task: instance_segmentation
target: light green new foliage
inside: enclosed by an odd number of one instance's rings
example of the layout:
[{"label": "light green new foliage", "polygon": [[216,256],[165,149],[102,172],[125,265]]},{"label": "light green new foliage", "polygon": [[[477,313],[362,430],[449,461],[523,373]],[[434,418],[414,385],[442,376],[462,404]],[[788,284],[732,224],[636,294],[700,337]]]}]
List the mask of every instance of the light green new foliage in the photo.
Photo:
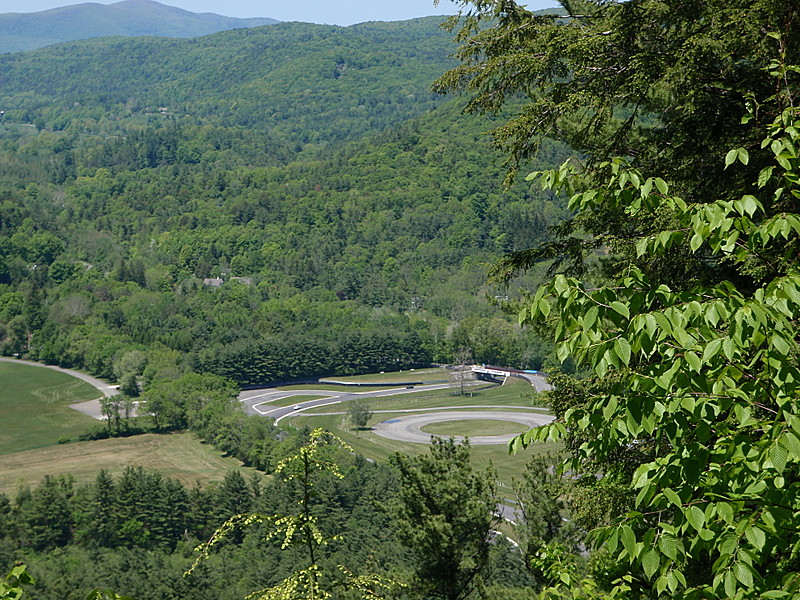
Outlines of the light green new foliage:
[{"label": "light green new foliage", "polygon": [[22,586],[29,586],[34,584],[34,580],[27,572],[25,565],[15,565],[6,577],[0,581],[0,600],[20,600],[28,596]]},{"label": "light green new foliage", "polygon": [[[628,565],[628,572],[605,591],[596,581],[563,576],[564,585],[545,592],[552,597],[657,597],[663,594],[673,598],[800,598],[800,366],[798,362],[798,321],[800,317],[800,114],[790,105],[770,126],[761,148],[737,149],[728,154],[725,167],[732,170],[754,151],[772,153],[775,163],[763,169],[751,193],[735,199],[691,205],[672,195],[663,179],[648,178],[617,160],[605,163],[607,185],[573,195],[572,210],[586,212],[620,205],[631,217],[668,216],[674,227],[637,241],[638,255],[668,256],[671,248],[683,245],[712,264],[725,261],[751,273],[769,273],[750,288],[726,281],[675,291],[631,266],[619,280],[593,290],[577,279],[559,276],[541,289],[519,315],[522,323],[554,316],[559,357],[576,356],[599,377],[608,377],[607,391],[566,412],[563,421],[521,435],[511,442],[513,452],[537,440],[560,438],[568,431],[587,432],[567,467],[577,472],[632,447],[652,447],[652,453],[631,477],[635,509],[594,533],[594,542],[605,547],[618,564]],[[567,164],[558,171],[534,175],[551,189],[564,189],[574,182],[574,168]],[[775,64],[771,67],[784,79],[800,70]]]},{"label": "light green new foliage", "polygon": [[331,597],[334,588],[354,591],[365,600],[381,600],[383,592],[398,584],[376,575],[356,575],[342,565],[338,565],[338,572],[327,574],[319,563],[320,549],[340,536],[325,536],[311,511],[310,501],[316,472],[327,472],[338,478],[343,478],[338,464],[330,458],[330,449],[337,447],[350,451],[350,447],[337,437],[319,428],[311,432],[308,442],[299,449],[297,453],[281,461],[274,472],[286,481],[295,480],[300,481],[301,495],[298,501],[299,511],[291,515],[281,515],[239,514],[229,519],[215,532],[209,541],[197,546],[198,558],[185,575],[189,575],[209,554],[216,546],[230,534],[256,524],[269,523],[271,527],[266,539],[280,539],[282,550],[296,544],[305,548],[309,566],[298,569],[278,584],[255,592],[247,596],[247,600],[324,600]]}]

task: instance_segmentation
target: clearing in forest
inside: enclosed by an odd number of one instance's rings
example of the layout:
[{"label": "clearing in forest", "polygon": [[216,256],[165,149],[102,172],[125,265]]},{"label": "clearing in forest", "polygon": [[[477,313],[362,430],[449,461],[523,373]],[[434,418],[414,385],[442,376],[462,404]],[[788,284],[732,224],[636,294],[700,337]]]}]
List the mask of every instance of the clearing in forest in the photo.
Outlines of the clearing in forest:
[{"label": "clearing in forest", "polygon": [[5,362],[0,363],[0,455],[54,445],[62,438],[74,438],[98,423],[95,420],[68,407],[72,404],[97,398],[103,394],[87,383],[64,373],[43,367]]}]

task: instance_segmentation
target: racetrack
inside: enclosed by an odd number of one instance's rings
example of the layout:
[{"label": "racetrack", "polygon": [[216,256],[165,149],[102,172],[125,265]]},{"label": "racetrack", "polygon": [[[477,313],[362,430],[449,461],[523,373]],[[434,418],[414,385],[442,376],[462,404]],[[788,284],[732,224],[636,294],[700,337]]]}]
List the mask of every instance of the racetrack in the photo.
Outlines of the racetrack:
[{"label": "racetrack", "polygon": [[[378,423],[373,426],[373,432],[386,438],[406,442],[429,444],[432,436],[420,429],[428,424],[446,421],[479,420],[492,420],[509,421],[523,424],[531,428],[547,424],[553,421],[554,416],[538,412],[532,413],[497,411],[443,411],[399,417]],[[471,445],[482,445],[505,444],[517,434],[508,434],[496,436],[476,436],[468,438]],[[457,440],[463,439],[455,435]]]}]

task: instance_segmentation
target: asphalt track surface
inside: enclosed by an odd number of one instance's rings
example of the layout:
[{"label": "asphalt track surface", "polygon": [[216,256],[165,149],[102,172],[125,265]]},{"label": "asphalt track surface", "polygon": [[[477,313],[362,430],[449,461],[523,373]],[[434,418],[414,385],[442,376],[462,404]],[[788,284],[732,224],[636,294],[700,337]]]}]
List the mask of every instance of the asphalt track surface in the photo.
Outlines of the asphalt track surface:
[{"label": "asphalt track surface", "polygon": [[[451,384],[433,384],[429,385],[417,385],[412,388],[396,387],[360,392],[306,389],[289,391],[272,389],[246,390],[239,394],[239,398],[248,414],[254,414],[271,417],[277,422],[286,417],[296,415],[311,408],[337,404],[350,400],[399,395],[434,390],[448,389]],[[306,395],[323,396],[319,399],[299,402],[293,405],[281,407],[271,407],[270,403],[289,397]]]},{"label": "asphalt track surface", "polygon": [[[521,423],[529,427],[537,427],[551,422],[554,418],[541,410],[515,406],[502,407],[492,406],[490,410],[481,410],[489,407],[477,406],[455,406],[451,405],[433,408],[383,411],[394,413],[410,412],[414,414],[394,418],[377,424],[373,428],[374,433],[398,441],[429,444],[432,435],[422,432],[421,428],[429,424],[446,421],[467,420],[497,420]],[[308,409],[335,405],[351,400],[390,396],[446,389],[452,387],[448,384],[417,385],[412,388],[396,387],[360,392],[306,389],[289,391],[272,389],[246,390],[239,394],[239,398],[248,414],[256,414],[273,418],[277,423],[285,417],[296,416]],[[506,444],[515,434],[510,434],[497,436],[480,436],[470,437],[470,444],[477,445]],[[290,397],[304,395],[323,396],[318,399],[298,402],[289,406],[273,407],[270,403]],[[551,388],[543,377],[536,375],[524,375],[537,392]],[[341,411],[323,414],[343,414]],[[511,410],[503,411],[497,408],[506,408]],[[463,409],[478,409],[468,411]]]},{"label": "asphalt track surface", "polygon": [[[396,387],[360,392],[320,390],[308,389],[286,391],[273,388],[241,391],[239,398],[246,413],[271,417],[277,422],[286,417],[297,415],[311,408],[338,404],[349,400],[382,397],[446,389],[450,388],[449,384],[416,385],[412,387]],[[445,406],[435,408],[410,410],[415,414],[394,418],[378,424],[374,428],[375,433],[391,439],[416,443],[430,443],[430,435],[422,432],[421,428],[428,424],[446,421],[473,419],[490,420],[501,420],[521,423],[533,427],[548,423],[553,419],[547,414],[530,412],[522,407],[506,407],[516,412],[507,412],[494,410],[463,412],[466,408],[475,409],[484,408],[477,406]],[[103,396],[109,397],[119,393],[117,386],[77,371],[31,361],[0,357],[0,361],[47,368],[64,373],[85,381],[100,391]],[[103,419],[99,399],[71,405],[72,408],[99,420]],[[284,407],[274,407],[269,404],[284,398],[304,395],[322,396],[318,399],[300,402]],[[478,436],[469,439],[473,445],[506,443],[513,435],[503,436]],[[550,388],[545,379],[537,375],[524,375],[537,391],[542,391]],[[394,409],[391,413],[406,412]]]},{"label": "asphalt track surface", "polygon": [[[432,436],[420,429],[428,424],[452,421],[479,420],[489,420],[508,421],[522,424],[529,428],[545,425],[553,421],[554,417],[548,414],[537,412],[525,413],[493,410],[471,411],[449,410],[424,414],[418,414],[396,418],[376,424],[373,428],[373,432],[386,438],[398,441],[416,443],[429,444]],[[469,438],[470,445],[490,445],[505,444],[518,434],[507,434],[492,436],[473,436]],[[462,436],[454,436],[457,441],[463,440]]]}]

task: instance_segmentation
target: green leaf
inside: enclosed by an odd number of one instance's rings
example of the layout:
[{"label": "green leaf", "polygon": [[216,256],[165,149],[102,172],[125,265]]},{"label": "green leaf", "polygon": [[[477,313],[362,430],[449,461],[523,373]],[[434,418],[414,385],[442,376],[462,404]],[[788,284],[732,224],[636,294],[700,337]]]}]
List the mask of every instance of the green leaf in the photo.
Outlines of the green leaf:
[{"label": "green leaf", "polygon": [[682,327],[676,325],[673,328],[673,334],[677,342],[679,343],[681,347],[687,350],[693,348],[697,344],[697,340],[692,336],[685,331]]},{"label": "green leaf", "polygon": [[768,166],[761,170],[759,174],[757,183],[759,188],[763,188],[769,181],[770,177],[771,178],[774,167]]},{"label": "green leaf", "polygon": [[656,580],[655,585],[656,591],[659,597],[665,592],[668,585],[668,581],[666,576],[662,575]]},{"label": "green leaf", "polygon": [[784,356],[788,356],[791,352],[791,348],[789,344],[782,335],[776,334],[771,337],[770,342],[771,346],[779,353]]},{"label": "green leaf", "polygon": [[647,578],[651,579],[660,566],[660,554],[655,548],[649,548],[643,555],[641,561],[642,567]]},{"label": "green leaf", "polygon": [[630,313],[628,307],[620,301],[615,301],[610,303],[610,308],[619,314],[627,319],[630,317]]},{"label": "green leaf", "polygon": [[546,318],[550,313],[550,305],[546,297],[540,297],[536,305],[536,308],[542,316]]},{"label": "green leaf", "polygon": [[590,330],[594,325],[597,319],[599,312],[598,306],[593,304],[586,312],[583,318],[582,322],[582,326],[584,330]]},{"label": "green leaf", "polygon": [[800,460],[800,439],[791,431],[787,431],[780,437],[781,441],[787,449],[793,460]]},{"label": "green leaf", "polygon": [[606,542],[606,547],[612,555],[616,554],[619,543],[620,530],[618,528],[613,531],[609,537]]},{"label": "green leaf", "polygon": [[699,532],[699,531],[703,529],[705,522],[705,514],[698,506],[694,505],[683,511],[687,520],[693,528]]},{"label": "green leaf", "polygon": [[630,344],[627,339],[623,338],[619,338],[615,341],[614,348],[614,352],[619,358],[626,366],[630,363],[631,355],[631,348]]},{"label": "green leaf", "polygon": [[731,524],[733,519],[733,509],[730,503],[726,502],[721,502],[717,504],[717,512],[727,524]]},{"label": "green leaf", "polygon": [[747,215],[752,216],[761,208],[761,204],[754,196],[750,195],[746,195],[742,197],[742,209]]},{"label": "green leaf", "polygon": [[722,341],[722,346],[723,352],[728,359],[728,360],[732,360],[737,349],[737,346],[732,338],[728,337]]},{"label": "green leaf", "polygon": [[714,339],[707,344],[703,351],[702,363],[707,364],[718,354],[722,346],[722,339]]},{"label": "green leaf", "polygon": [[701,371],[701,361],[699,357],[695,353],[691,351],[687,351],[684,356],[686,360],[689,365],[690,369],[698,373]]},{"label": "green leaf", "polygon": [[640,257],[644,255],[648,252],[648,249],[650,241],[649,238],[644,237],[637,241],[636,248],[637,256]]},{"label": "green leaf", "polygon": [[770,448],[768,454],[769,460],[772,464],[773,468],[780,473],[785,469],[788,457],[788,450],[777,440]]},{"label": "green leaf", "polygon": [[636,539],[635,535],[633,531],[629,526],[626,525],[622,527],[620,538],[623,546],[629,557],[633,558],[636,554],[635,550],[636,548]]},{"label": "green leaf", "polygon": [[737,149],[732,149],[726,154],[725,161],[725,169],[729,166],[734,163],[737,157],[738,153]]},{"label": "green leaf", "polygon": [[763,550],[766,543],[766,535],[763,530],[756,526],[752,526],[745,530],[745,537],[751,545],[759,551]]},{"label": "green leaf", "polygon": [[670,488],[666,488],[662,491],[666,497],[671,503],[677,507],[682,507],[682,502],[679,496],[675,491]]},{"label": "green leaf", "polygon": [[732,571],[730,570],[725,572],[724,579],[724,587],[725,593],[728,598],[733,598],[735,595],[737,586],[735,577]]},{"label": "green leaf", "polygon": [[733,571],[736,578],[741,584],[748,588],[753,588],[753,578],[752,573],[748,567],[744,563],[740,562],[736,562],[733,566]]},{"label": "green leaf", "polygon": [[658,326],[656,318],[651,314],[647,314],[645,317],[645,325],[647,333],[650,338],[653,338]]},{"label": "green leaf", "polygon": [[678,541],[673,536],[666,534],[662,534],[659,538],[659,548],[663,554],[672,560],[677,560],[679,549]]},{"label": "green leaf", "polygon": [[734,408],[734,413],[740,426],[744,426],[749,420],[751,416],[751,410],[749,406],[744,406],[738,403]]},{"label": "green leaf", "polygon": [[744,148],[738,148],[737,151],[737,157],[743,165],[747,165],[749,162],[749,155],[748,151]]},{"label": "green leaf", "polygon": [[566,361],[569,356],[570,352],[569,347],[565,344],[562,343],[557,346],[556,351],[558,359],[562,363]]}]

